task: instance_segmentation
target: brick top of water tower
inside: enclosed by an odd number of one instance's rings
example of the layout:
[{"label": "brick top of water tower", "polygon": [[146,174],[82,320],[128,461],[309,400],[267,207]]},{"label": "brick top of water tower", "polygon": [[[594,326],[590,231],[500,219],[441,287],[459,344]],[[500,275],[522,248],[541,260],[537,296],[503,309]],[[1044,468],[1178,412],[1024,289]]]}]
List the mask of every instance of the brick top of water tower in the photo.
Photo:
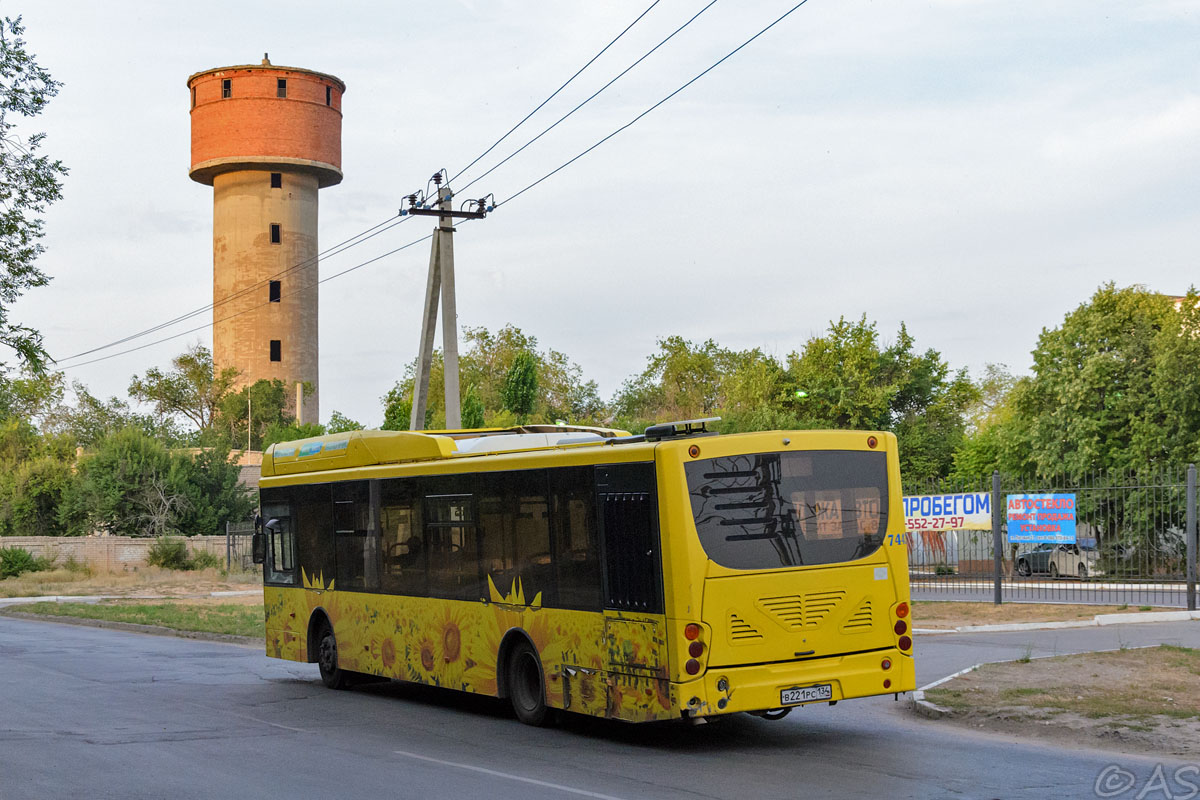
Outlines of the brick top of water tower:
[{"label": "brick top of water tower", "polygon": [[221,67],[192,74],[187,81],[191,94],[191,126],[192,132],[190,178],[212,186],[214,176],[223,172],[248,169],[310,172],[316,175],[321,187],[341,182],[341,103],[346,84],[335,76],[306,69],[271,65],[265,57],[262,64]]}]

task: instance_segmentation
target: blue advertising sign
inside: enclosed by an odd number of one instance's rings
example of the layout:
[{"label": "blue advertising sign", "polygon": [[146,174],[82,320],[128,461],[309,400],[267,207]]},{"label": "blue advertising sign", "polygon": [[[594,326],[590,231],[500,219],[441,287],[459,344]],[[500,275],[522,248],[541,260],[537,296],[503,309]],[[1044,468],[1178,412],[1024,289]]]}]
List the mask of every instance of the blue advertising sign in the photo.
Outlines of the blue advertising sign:
[{"label": "blue advertising sign", "polygon": [[987,492],[915,496],[903,496],[907,531],[938,531],[972,529],[991,530],[991,495]]},{"label": "blue advertising sign", "polygon": [[1076,508],[1075,493],[1063,494],[1011,494],[1006,496],[1006,509],[1008,524],[1008,538],[1010,543],[1043,543],[1070,544],[1076,542]]}]

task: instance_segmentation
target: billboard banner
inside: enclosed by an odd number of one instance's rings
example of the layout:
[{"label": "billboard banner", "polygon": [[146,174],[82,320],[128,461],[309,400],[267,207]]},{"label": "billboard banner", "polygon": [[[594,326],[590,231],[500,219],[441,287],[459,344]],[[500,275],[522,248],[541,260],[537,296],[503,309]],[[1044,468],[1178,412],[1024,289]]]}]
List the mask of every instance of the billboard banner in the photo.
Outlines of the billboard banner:
[{"label": "billboard banner", "polygon": [[1070,544],[1076,542],[1076,498],[1074,493],[1058,494],[1011,494],[1006,496],[1006,509],[1008,524],[1008,539],[1010,543],[1043,543]]},{"label": "billboard banner", "polygon": [[903,497],[907,531],[938,531],[972,529],[977,530],[990,530],[992,526],[991,519],[991,496],[989,492],[914,496]]}]

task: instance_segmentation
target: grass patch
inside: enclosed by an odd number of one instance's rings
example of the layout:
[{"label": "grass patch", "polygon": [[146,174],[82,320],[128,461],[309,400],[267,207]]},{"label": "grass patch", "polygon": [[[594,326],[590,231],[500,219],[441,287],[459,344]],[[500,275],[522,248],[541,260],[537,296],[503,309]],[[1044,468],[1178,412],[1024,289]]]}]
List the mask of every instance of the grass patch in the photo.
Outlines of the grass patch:
[{"label": "grass patch", "polygon": [[264,637],[264,611],[261,602],[251,605],[227,604],[194,604],[182,602],[143,603],[124,601],[111,601],[97,604],[40,602],[16,607],[14,611],[52,616],[63,616],[160,626],[176,630],[226,634],[260,638]]},{"label": "grass patch", "polygon": [[0,580],[0,597],[26,597],[46,595],[96,595],[163,594],[175,596],[188,593],[205,593],[214,591],[254,589],[261,587],[261,573],[235,571],[227,574],[223,569],[207,569],[187,572],[151,567],[143,567],[135,571],[111,573],[94,570],[83,564],[71,562],[44,572],[26,573],[18,577]]},{"label": "grass patch", "polygon": [[[1114,729],[1145,735],[1145,749],[1154,752],[1200,753],[1200,649],[1167,645],[1153,647],[1038,659],[1031,664],[1022,660],[986,665],[926,692],[927,700],[950,709],[955,716],[968,721],[1041,736],[1089,734],[1101,741]],[[1052,731],[1045,726],[1050,717],[1063,726]]]}]

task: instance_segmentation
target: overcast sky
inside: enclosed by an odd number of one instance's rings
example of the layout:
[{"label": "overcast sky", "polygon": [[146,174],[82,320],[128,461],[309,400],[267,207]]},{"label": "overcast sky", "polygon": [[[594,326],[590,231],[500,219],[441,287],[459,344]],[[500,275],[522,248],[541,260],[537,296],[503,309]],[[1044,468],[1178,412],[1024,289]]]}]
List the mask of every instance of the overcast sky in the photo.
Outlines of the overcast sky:
[{"label": "overcast sky", "polygon": [[[658,339],[672,334],[785,356],[840,316],[873,320],[889,341],[903,320],[918,343],[977,375],[988,361],[1027,371],[1036,337],[1108,280],[1176,295],[1196,281],[1200,240],[1200,3],[1190,0],[1052,2],[811,0],[767,34],[617,137],[482,221],[461,226],[455,241],[459,323],[494,329],[511,322],[578,362],[607,398],[644,365]],[[459,171],[556,88],[639,14],[651,0],[600,2],[204,3],[50,0],[1,0],[0,14],[24,16],[28,46],[65,87],[32,129],[47,131],[44,149],[70,166],[63,199],[49,211],[42,267],[54,281],[19,300],[13,317],[42,331],[51,354],[59,359],[126,336],[212,302],[212,189],[189,180],[188,75],[204,69],[261,60],[329,72],[344,79],[343,183],[320,192],[320,238],[323,249],[387,219],[437,168]],[[336,409],[369,425],[382,422],[381,397],[415,356],[429,249],[423,243],[322,285],[320,304],[321,419]],[[505,199],[636,116],[786,11],[796,0],[720,0],[677,37],[557,129],[466,192]],[[662,0],[639,25],[461,181],[460,186],[539,132],[701,9],[708,0]],[[130,378],[211,337],[207,329],[66,373],[100,395],[125,395]],[[431,220],[419,217],[320,264],[324,278],[429,233]],[[159,336],[209,322],[208,315]]]}]

